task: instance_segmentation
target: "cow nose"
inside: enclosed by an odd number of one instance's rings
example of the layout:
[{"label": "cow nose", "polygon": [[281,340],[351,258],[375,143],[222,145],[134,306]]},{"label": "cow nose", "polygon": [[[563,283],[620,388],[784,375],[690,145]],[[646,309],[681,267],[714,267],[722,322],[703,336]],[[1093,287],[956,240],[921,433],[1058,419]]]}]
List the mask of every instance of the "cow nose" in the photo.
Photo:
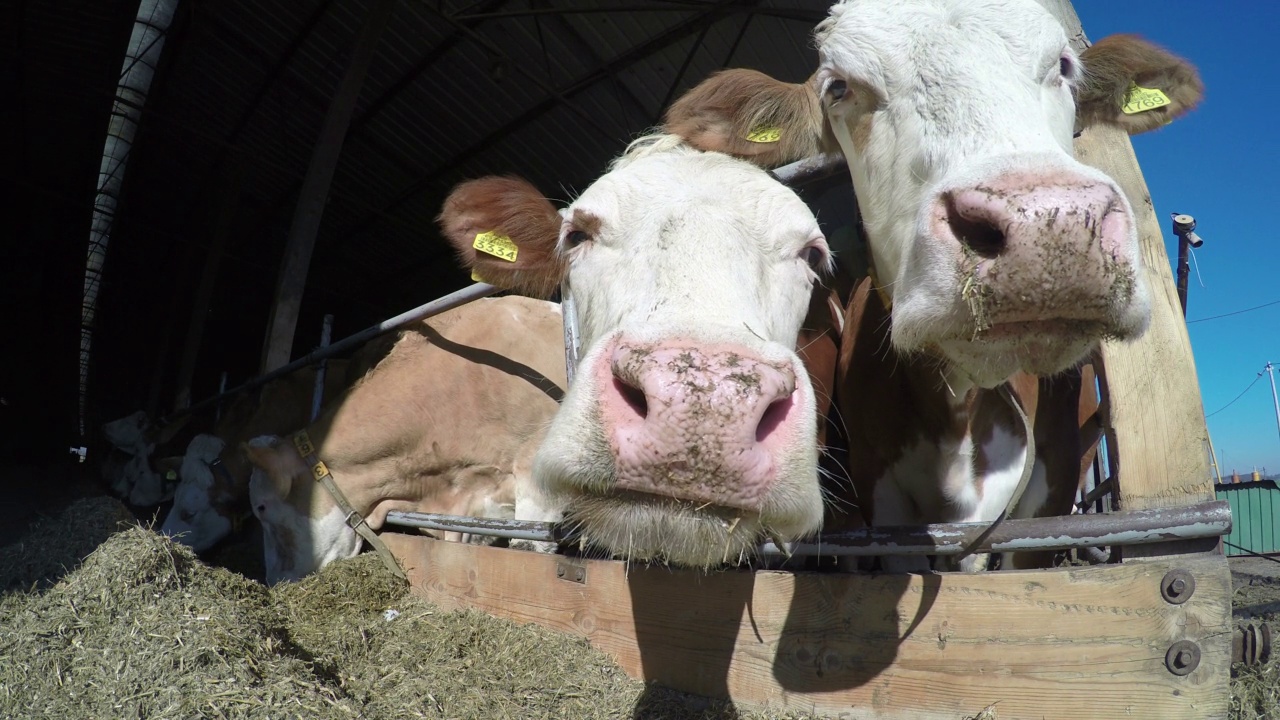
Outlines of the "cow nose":
[{"label": "cow nose", "polygon": [[744,346],[729,343],[697,344],[678,341],[637,345],[620,339],[608,359],[610,372],[601,388],[600,407],[616,457],[619,488],[660,494],[698,502],[756,510],[777,476],[778,454],[801,421],[795,371],[791,362],[770,362]]},{"label": "cow nose", "polygon": [[985,188],[972,188],[963,190],[944,193],[941,199],[944,207],[945,220],[954,238],[964,247],[983,258],[994,258],[1003,253],[1007,245],[1006,233],[1003,228],[1008,227],[1010,221],[1008,203],[994,196],[995,192]]},{"label": "cow nose", "polygon": [[764,442],[777,429],[795,391],[795,373],[788,364],[769,364],[746,348],[737,345],[641,348],[621,343],[615,348],[611,361],[613,380],[611,390],[617,393],[638,420],[649,421],[652,407],[653,422],[661,424],[670,421],[698,424],[710,420],[724,433],[743,443]]}]

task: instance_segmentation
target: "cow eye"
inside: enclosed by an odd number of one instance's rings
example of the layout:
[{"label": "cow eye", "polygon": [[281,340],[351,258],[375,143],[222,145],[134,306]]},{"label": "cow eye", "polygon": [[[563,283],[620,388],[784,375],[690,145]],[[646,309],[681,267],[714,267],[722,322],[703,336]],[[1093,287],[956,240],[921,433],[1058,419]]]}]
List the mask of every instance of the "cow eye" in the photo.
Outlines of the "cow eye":
[{"label": "cow eye", "polygon": [[844,80],[836,79],[829,83],[826,91],[829,98],[835,102],[841,99],[847,94],[847,82]]},{"label": "cow eye", "polygon": [[572,230],[566,235],[565,240],[567,246],[571,248],[576,247],[589,240],[590,236],[587,232],[580,230]]},{"label": "cow eye", "polygon": [[801,251],[800,256],[813,271],[818,272],[825,268],[826,260],[826,253],[819,247],[815,245],[811,245],[806,247]]}]

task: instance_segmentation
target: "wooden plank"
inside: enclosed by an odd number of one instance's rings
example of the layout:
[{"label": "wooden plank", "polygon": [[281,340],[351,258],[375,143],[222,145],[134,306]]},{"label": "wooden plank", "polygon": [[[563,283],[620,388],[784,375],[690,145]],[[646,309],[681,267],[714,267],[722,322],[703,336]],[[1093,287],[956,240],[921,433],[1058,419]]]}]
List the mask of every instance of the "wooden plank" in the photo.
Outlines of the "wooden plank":
[{"label": "wooden plank", "polygon": [[353,45],[348,65],[329,107],[299,193],[278,278],[264,342],[261,371],[265,373],[289,363],[301,303],[313,250],[331,183],[360,90],[380,36],[391,16],[397,0],[372,0],[365,21]]},{"label": "wooden plank", "polygon": [[[1190,718],[1227,716],[1231,576],[1221,555],[1157,559],[1138,564],[980,574],[866,575],[735,571],[710,574],[626,565],[618,561],[573,559],[497,548],[441,542],[414,535],[385,532],[382,536],[405,567],[415,592],[447,609],[475,608],[493,615],[580,635],[616,659],[630,676],[701,695],[730,698],[743,707],[781,709],[887,720],[960,720],[996,702],[1000,719],[1133,717]],[[1203,655],[1199,667],[1187,677],[1175,677],[1163,665],[1169,644],[1183,638],[1197,642]],[[1187,569],[1196,577],[1196,591],[1185,605],[1171,605],[1160,598],[1159,581],[1172,567]],[[584,582],[572,581],[576,567],[585,570]],[[570,565],[563,579],[556,574],[557,563]]]},{"label": "wooden plank", "polygon": [[[1109,452],[1117,459],[1121,509],[1133,510],[1194,504],[1215,496],[1205,449],[1208,437],[1194,361],[1158,217],[1127,133],[1114,127],[1095,127],[1085,130],[1075,142],[1075,154],[1079,161],[1104,171],[1118,183],[1131,203],[1140,240],[1145,276],[1151,288],[1152,315],[1150,328],[1142,338],[1133,342],[1104,342],[1101,352],[1103,362],[1099,371],[1108,392],[1111,424],[1107,434]],[[1082,51],[1088,42],[1069,0],[1041,0],[1063,23],[1075,49]]]}]

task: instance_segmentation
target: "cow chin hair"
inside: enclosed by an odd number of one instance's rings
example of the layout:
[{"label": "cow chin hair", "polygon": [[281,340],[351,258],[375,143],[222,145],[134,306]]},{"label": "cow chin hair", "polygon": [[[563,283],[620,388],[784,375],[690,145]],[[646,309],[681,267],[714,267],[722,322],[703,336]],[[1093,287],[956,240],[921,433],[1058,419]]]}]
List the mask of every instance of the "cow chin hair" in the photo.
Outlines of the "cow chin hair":
[{"label": "cow chin hair", "polygon": [[684,567],[707,570],[727,565],[738,565],[757,556],[759,539],[764,530],[757,514],[725,508],[702,508],[687,502],[671,499],[636,500],[616,497],[580,497],[575,499],[566,514],[567,524],[576,529],[582,544],[605,550],[615,556],[628,561],[656,562]]}]

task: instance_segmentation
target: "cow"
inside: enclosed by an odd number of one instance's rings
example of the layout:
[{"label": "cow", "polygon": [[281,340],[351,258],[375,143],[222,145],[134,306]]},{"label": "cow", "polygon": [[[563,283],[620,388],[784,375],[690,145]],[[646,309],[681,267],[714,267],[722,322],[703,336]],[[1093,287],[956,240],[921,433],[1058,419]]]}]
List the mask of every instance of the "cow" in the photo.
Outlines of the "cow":
[{"label": "cow", "polygon": [[[533,519],[538,519],[540,498],[529,486],[531,458],[564,393],[566,371],[560,305],[520,296],[480,299],[403,330],[388,355],[304,430],[343,495],[375,531],[381,528],[389,511],[412,511],[499,518],[514,518],[517,507],[532,505]],[[252,510],[263,526],[267,582],[298,579],[335,560],[355,555],[363,544],[334,499],[317,483],[291,437],[264,435],[249,440],[241,449],[253,467],[249,487]],[[442,536],[446,540],[468,540],[453,532]]]},{"label": "cow", "polygon": [[[248,485],[251,466],[238,448],[240,444],[260,435],[289,432],[310,421],[314,398],[316,371],[309,366],[267,383],[258,392],[241,395],[230,402],[211,433],[198,434],[191,439],[182,460],[172,505],[159,531],[199,552],[207,550],[229,535],[235,526],[250,514]],[[327,361],[323,398],[330,402],[352,383],[356,370],[348,371],[348,361],[335,359]]]},{"label": "cow", "polygon": [[[754,165],[720,153],[698,151],[677,135],[660,133],[638,139],[562,213],[531,186],[511,178],[484,178],[459,185],[446,201],[440,220],[444,233],[480,277],[504,286],[521,277],[543,291],[567,279],[577,310],[582,350],[573,382],[532,462],[535,484],[583,543],[626,559],[702,567],[733,563],[753,554],[762,535],[785,542],[818,531],[823,517],[823,498],[817,477],[815,390],[795,349],[820,274],[829,270],[830,251],[813,214],[795,193]],[[499,259],[475,250],[477,245],[507,256]]]},{"label": "cow", "polygon": [[[999,387],[1023,388],[1020,404],[1032,411],[1030,376],[1050,377],[1076,366],[1104,337],[1122,341],[1140,336],[1149,322],[1150,304],[1131,204],[1113,179],[1073,159],[1073,131],[1105,123],[1137,134],[1160,127],[1195,107],[1203,92],[1197,73],[1188,62],[1132,35],[1111,36],[1077,54],[1058,20],[1033,0],[844,0],[815,30],[820,65],[809,81],[793,85],[742,68],[719,73],[691,90],[668,110],[665,125],[703,149],[727,152],[768,167],[832,151],[847,158],[868,242],[873,281],[851,313],[882,305],[892,356],[867,358],[867,349],[843,348],[838,395],[846,422],[862,413],[862,452],[849,452],[863,511],[875,524],[994,520],[1003,512],[1017,486],[1026,455],[1026,433],[995,396]],[[1014,516],[1031,516],[1051,493],[1042,456]],[[863,361],[897,367],[892,391],[860,376]],[[904,413],[885,395],[895,393],[913,409],[900,421],[886,422],[884,413]],[[894,560],[894,569],[921,569],[918,560]],[[1057,402],[1064,412],[1075,412],[1074,404]]]},{"label": "cow", "polygon": [[103,436],[112,446],[102,462],[102,473],[111,490],[134,506],[147,507],[163,503],[172,496],[178,479],[177,468],[181,459],[168,457],[152,459],[157,446],[165,444],[180,427],[177,423],[160,429],[153,424],[146,412],[141,410],[102,425]]}]

